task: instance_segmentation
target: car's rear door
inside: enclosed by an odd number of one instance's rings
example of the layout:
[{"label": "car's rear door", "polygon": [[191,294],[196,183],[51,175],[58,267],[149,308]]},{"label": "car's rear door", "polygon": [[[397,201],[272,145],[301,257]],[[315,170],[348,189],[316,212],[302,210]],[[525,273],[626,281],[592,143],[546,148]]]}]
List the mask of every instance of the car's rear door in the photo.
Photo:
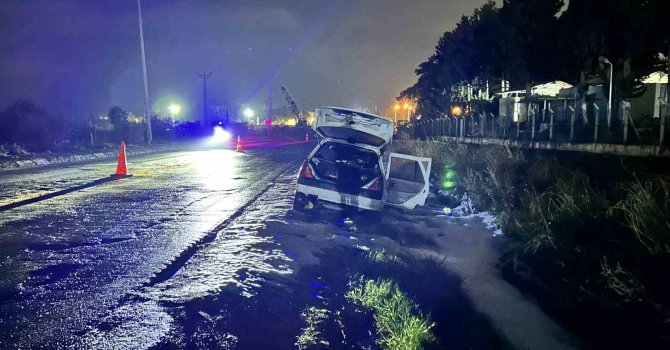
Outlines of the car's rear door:
[{"label": "car's rear door", "polygon": [[385,174],[386,184],[386,195],[385,204],[395,206],[413,209],[418,205],[424,205],[429,192],[429,179],[432,161],[430,158],[426,158],[396,153],[390,153]]}]

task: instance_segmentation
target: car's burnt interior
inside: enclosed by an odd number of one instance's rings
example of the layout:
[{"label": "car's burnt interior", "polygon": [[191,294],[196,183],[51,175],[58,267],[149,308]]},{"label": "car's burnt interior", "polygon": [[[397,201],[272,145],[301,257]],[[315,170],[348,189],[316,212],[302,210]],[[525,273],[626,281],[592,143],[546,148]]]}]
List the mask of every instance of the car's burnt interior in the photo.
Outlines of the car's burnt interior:
[{"label": "car's burnt interior", "polygon": [[366,149],[336,142],[327,142],[321,146],[319,150],[311,160],[318,177],[323,180],[336,183],[340,189],[353,190],[360,190],[360,188],[381,175],[378,155],[374,152]]}]

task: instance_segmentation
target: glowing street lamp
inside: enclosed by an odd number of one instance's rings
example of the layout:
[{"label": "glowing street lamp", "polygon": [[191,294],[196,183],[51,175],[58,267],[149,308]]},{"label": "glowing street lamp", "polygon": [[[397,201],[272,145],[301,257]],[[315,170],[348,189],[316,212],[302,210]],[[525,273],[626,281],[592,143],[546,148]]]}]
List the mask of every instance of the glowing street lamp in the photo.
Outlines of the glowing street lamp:
[{"label": "glowing street lamp", "polygon": [[170,110],[172,120],[172,124],[176,123],[175,122],[175,118],[180,112],[182,108],[181,106],[173,102],[168,106],[169,112]]},{"label": "glowing street lamp", "polygon": [[462,113],[462,109],[461,107],[456,105],[451,108],[451,112],[452,116],[457,117],[459,117]]},{"label": "glowing street lamp", "polygon": [[405,103],[404,106],[405,111],[406,109],[406,118],[409,122],[410,117],[409,119],[409,111],[410,107],[409,103]]},{"label": "glowing street lamp", "polygon": [[243,112],[243,115],[248,119],[249,119],[253,118],[255,114],[253,110],[252,109],[247,107]]},{"label": "glowing street lamp", "polygon": [[397,124],[397,112],[400,108],[400,105],[399,104],[395,104],[394,107],[394,123]]}]

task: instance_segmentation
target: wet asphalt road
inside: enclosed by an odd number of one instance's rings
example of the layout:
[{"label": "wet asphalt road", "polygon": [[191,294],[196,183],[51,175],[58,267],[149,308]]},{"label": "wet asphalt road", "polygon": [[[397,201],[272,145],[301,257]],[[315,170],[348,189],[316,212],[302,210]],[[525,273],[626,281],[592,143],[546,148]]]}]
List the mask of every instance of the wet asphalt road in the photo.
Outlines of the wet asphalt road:
[{"label": "wet asphalt road", "polygon": [[[460,281],[437,266],[417,262],[415,268],[378,268],[363,259],[370,248],[397,249],[398,244],[419,247],[432,244],[407,235],[402,212],[389,213],[397,221],[368,222],[365,216],[334,213],[307,215],[292,212],[291,203],[297,169],[314,143],[287,143],[247,150],[243,155],[227,149],[186,151],[145,156],[128,160],[132,178],[117,180],[39,202],[0,212],[0,348],[113,348],[126,349],[171,348],[296,349],[296,339],[309,328],[305,316],[309,310],[318,310],[327,316],[321,324],[323,340],[308,348],[378,348],[372,318],[346,302],[344,296],[349,280],[360,274],[396,278],[428,312],[437,312],[437,329],[450,331],[437,337],[454,348],[487,348],[489,339],[473,341],[472,329],[490,332],[488,323],[474,311],[460,289]],[[0,174],[1,205],[84,183],[106,176],[116,167],[113,161]],[[446,307],[450,312],[438,312]]]}]

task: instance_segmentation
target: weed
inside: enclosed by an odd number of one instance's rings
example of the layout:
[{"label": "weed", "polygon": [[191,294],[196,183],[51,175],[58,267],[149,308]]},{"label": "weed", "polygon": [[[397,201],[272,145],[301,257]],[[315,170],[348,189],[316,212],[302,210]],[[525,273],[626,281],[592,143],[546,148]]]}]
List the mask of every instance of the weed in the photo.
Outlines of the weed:
[{"label": "weed", "polygon": [[402,260],[398,256],[390,254],[383,249],[381,250],[369,251],[366,257],[372,261],[382,263],[390,263],[403,264]]},{"label": "weed", "polygon": [[406,294],[401,291],[396,283],[391,280],[385,279],[372,280],[362,277],[358,280],[350,283],[350,288],[346,295],[348,299],[368,310],[372,311],[379,338],[378,342],[382,348],[393,350],[409,350],[422,349],[422,344],[436,340],[431,330],[435,325],[418,310],[417,305],[410,300]]},{"label": "weed", "polygon": [[615,205],[610,212],[614,213],[618,211],[623,213],[626,224],[635,237],[648,251],[652,255],[670,253],[670,183],[659,175],[643,180],[637,179],[623,188],[625,195],[624,199]]},{"label": "weed", "polygon": [[601,266],[601,270],[600,274],[603,279],[608,290],[610,291],[627,302],[638,302],[643,300],[645,292],[644,288],[638,280],[630,273],[624,270],[619,263],[613,266],[609,265],[606,257],[604,257]]},{"label": "weed", "polygon": [[313,306],[302,312],[301,316],[307,324],[307,327],[303,328],[302,332],[298,337],[295,346],[301,350],[309,348],[316,345],[322,345],[327,347],[330,345],[328,341],[322,338],[319,329],[320,324],[326,319],[327,319],[329,311],[324,309],[319,309]]}]

